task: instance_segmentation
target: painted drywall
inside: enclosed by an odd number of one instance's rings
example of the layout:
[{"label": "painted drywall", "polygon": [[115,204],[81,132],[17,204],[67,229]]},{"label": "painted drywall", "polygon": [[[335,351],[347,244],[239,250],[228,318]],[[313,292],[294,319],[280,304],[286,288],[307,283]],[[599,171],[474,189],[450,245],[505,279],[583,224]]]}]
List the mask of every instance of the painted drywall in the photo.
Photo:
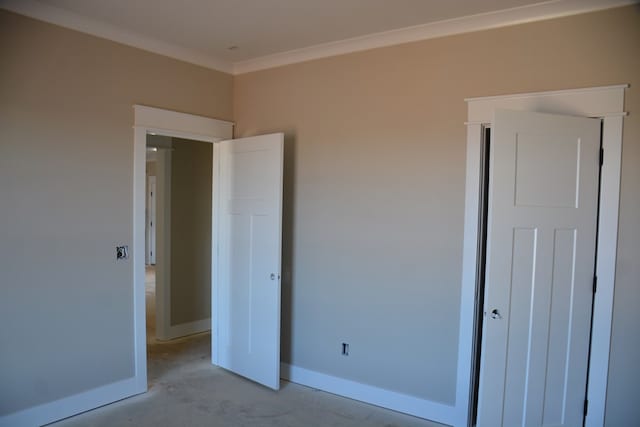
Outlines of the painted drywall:
[{"label": "painted drywall", "polygon": [[170,319],[172,326],[209,318],[211,314],[211,223],[212,201],[212,165],[213,145],[210,143],[173,138],[171,158],[171,287]]},{"label": "painted drywall", "polygon": [[133,273],[130,261],[115,261],[115,245],[132,243],[133,104],[142,104],[229,120],[232,116],[232,76],[44,23],[0,10],[0,259],[0,367],[0,416],[133,376]]},{"label": "painted drywall", "polygon": [[[0,367],[0,415],[130,376],[133,367],[131,265],[115,263],[114,244],[131,241],[132,136],[133,102],[237,121],[242,135],[286,130],[284,268],[290,272],[283,276],[283,359],[300,366],[451,403],[454,393],[464,189],[465,97],[624,83],[632,83],[626,97],[622,183],[619,245],[607,420],[607,426],[634,425],[640,418],[635,389],[640,380],[640,344],[636,328],[640,321],[640,191],[640,121],[637,117],[640,105],[640,20],[636,6],[627,8],[363,52],[244,75],[233,80],[230,76],[0,11],[0,241],[0,323]],[[351,342],[350,357],[338,356],[341,341]]]},{"label": "painted drywall", "polygon": [[[640,380],[640,340],[638,334],[640,295],[640,190],[640,12],[636,6],[413,43],[302,63],[234,77],[234,115],[238,137],[277,131],[286,131],[285,162],[283,325],[283,360],[304,368],[452,405],[455,393],[463,224],[467,97],[494,95],[630,83],[624,106],[630,115],[625,119],[618,256],[612,350],[606,421],[608,427],[640,423],[640,411],[635,390]],[[350,342],[350,356],[340,356],[340,342]]]},{"label": "painted drywall", "polygon": [[146,168],[145,172],[147,177],[152,176],[156,176],[157,163],[156,160],[147,160],[146,164]]}]

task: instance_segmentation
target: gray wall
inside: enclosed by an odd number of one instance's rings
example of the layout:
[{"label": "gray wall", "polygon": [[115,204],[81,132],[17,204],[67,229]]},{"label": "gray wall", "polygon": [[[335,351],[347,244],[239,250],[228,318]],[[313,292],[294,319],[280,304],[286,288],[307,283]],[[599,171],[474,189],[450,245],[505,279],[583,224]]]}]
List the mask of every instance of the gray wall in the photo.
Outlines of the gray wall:
[{"label": "gray wall", "polygon": [[171,156],[171,310],[171,324],[176,325],[209,318],[211,314],[211,224],[212,202],[212,166],[213,144],[209,143],[174,138]]},{"label": "gray wall", "polygon": [[133,104],[137,103],[230,120],[232,115],[232,76],[50,25],[0,10],[0,326],[0,416],[133,376],[133,288],[131,263],[115,261],[115,246],[132,242]]},{"label": "gray wall", "polygon": [[[285,163],[285,234],[283,267],[291,272],[291,280],[283,282],[283,359],[297,366],[453,405],[455,393],[463,228],[466,127],[467,112],[464,98],[629,83],[624,106],[630,114],[624,121],[620,222],[611,363],[606,419],[607,427],[640,425],[640,401],[638,397],[640,346],[640,178],[640,8],[634,6],[558,19],[424,41],[344,55],[240,75],[234,79],[234,115],[238,137],[286,130]],[[339,355],[341,341],[351,342],[351,355],[347,358]]]}]

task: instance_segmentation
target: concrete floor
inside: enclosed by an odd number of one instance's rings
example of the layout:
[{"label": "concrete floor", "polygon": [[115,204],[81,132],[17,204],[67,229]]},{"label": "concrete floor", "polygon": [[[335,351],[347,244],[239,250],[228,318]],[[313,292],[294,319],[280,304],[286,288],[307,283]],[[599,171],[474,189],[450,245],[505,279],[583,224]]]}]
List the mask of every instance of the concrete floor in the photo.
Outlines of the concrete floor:
[{"label": "concrete floor", "polygon": [[[148,345],[148,370],[149,392],[66,419],[51,425],[57,427],[111,427],[122,426],[151,427],[178,426],[182,427],[221,426],[229,427],[296,426],[312,427],[316,426],[353,427],[359,426],[410,427],[438,427],[442,425],[369,405],[292,383],[281,381],[281,391],[275,392],[210,364],[210,333],[205,333],[164,343],[155,341],[150,337]],[[148,287],[148,299],[153,296]]]}]

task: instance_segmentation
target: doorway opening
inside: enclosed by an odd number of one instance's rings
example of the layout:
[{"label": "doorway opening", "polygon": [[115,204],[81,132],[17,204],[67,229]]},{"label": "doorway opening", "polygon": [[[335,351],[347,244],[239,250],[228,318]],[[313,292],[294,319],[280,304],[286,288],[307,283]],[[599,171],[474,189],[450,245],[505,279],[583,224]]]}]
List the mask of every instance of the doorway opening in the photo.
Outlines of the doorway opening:
[{"label": "doorway opening", "polygon": [[205,141],[173,137],[154,132],[146,135],[146,181],[145,279],[146,321],[148,380],[154,384],[186,361],[211,358],[211,273],[213,144]]},{"label": "doorway opening", "polygon": [[[172,185],[171,176],[170,158],[181,145],[171,146],[173,138],[196,141],[199,146],[205,145],[211,154],[206,160],[210,171],[213,166],[213,143],[232,137],[233,123],[145,106],[134,105],[134,166],[133,209],[134,219],[131,257],[134,287],[134,335],[135,389],[126,393],[128,395],[147,392],[148,386],[147,341],[157,343],[155,337],[147,336],[147,288],[155,289],[155,297],[148,296],[157,306],[149,314],[155,320],[156,334],[165,333],[160,338],[166,338],[174,333],[176,337],[211,329],[211,298],[205,297],[211,293],[211,279],[207,285],[204,297],[190,286],[176,286],[173,293],[165,283],[165,279],[171,277],[171,254],[172,250],[170,222],[171,212],[171,189]],[[156,139],[151,145],[155,151],[156,203],[156,228],[155,275],[147,275],[145,269],[149,262],[148,228],[146,199],[147,189],[147,138]],[[181,310],[180,305],[193,296],[198,305],[193,321],[187,317],[193,310]],[[212,178],[203,182],[208,186],[209,210],[206,214],[207,222],[212,222]],[[201,253],[196,257],[202,266],[204,260],[209,275],[211,268],[211,257]],[[211,347],[206,343],[212,341],[208,336],[204,345],[204,360],[211,361]],[[172,304],[170,297],[185,290],[181,299]],[[209,240],[209,255],[211,250],[211,225],[205,233]],[[190,194],[194,190],[188,187],[188,191],[176,192],[178,202],[181,193]],[[193,221],[182,221],[181,226],[191,226]],[[150,282],[155,278],[155,286],[145,286],[145,281]],[[187,241],[183,231],[177,241]],[[193,167],[186,161],[183,167],[188,170]],[[174,227],[176,232],[181,231],[180,227]],[[194,331],[194,325],[202,329]],[[206,314],[202,317],[203,306]]]},{"label": "doorway opening", "polygon": [[[135,375],[136,391],[141,394],[147,390],[147,356],[145,317],[144,258],[145,220],[144,214],[145,170],[147,135],[187,139],[211,151],[185,162],[183,166],[192,174],[199,160],[211,160],[210,179],[199,177],[186,184],[192,194],[201,183],[208,181],[208,196],[195,197],[193,202],[179,200],[179,206],[190,205],[190,213],[209,200],[197,221],[190,218],[180,224],[182,232],[178,234],[159,231],[169,224],[175,229],[175,217],[169,222],[165,218],[174,216],[174,204],[162,200],[175,198],[161,188],[175,188],[176,181],[168,178],[172,173],[170,167],[157,174],[158,203],[156,264],[157,286],[157,311],[163,310],[162,324],[155,322],[159,332],[162,326],[179,336],[200,332],[196,328],[203,324],[211,333],[209,359],[215,365],[277,390],[280,382],[280,303],[281,281],[282,204],[284,133],[279,133],[236,139],[232,139],[233,123],[150,107],[136,105],[134,133],[134,220],[132,261],[134,277],[134,299]],[[173,302],[167,297],[175,295],[173,283],[178,255],[190,262],[194,259],[174,249],[177,244],[185,244],[191,237],[202,238],[204,233],[208,238],[208,256],[203,256],[205,244],[196,256],[208,267],[209,283],[205,292],[210,292],[209,305],[205,311],[209,318],[184,319],[184,315],[192,315],[206,304],[203,297],[195,299],[199,305],[194,309],[180,310],[175,307],[184,301]],[[187,144],[177,145],[157,151],[170,158]],[[209,233],[193,232],[195,222],[210,223]],[[172,289],[169,293],[162,277],[167,278]],[[191,263],[184,271],[193,274],[195,269]],[[211,318],[212,311],[215,315],[214,329]],[[166,321],[175,318],[179,325]],[[197,294],[192,288],[188,294]]]},{"label": "doorway opening", "polygon": [[[209,330],[211,323],[211,273],[213,148],[211,143],[150,133],[147,137],[147,150],[154,154],[154,161],[147,161],[147,195],[153,194],[149,185],[156,184],[156,196],[157,215],[153,215],[153,209],[147,209],[147,257],[155,269],[156,295],[156,336],[158,340],[165,341]],[[151,241],[156,250],[151,257]],[[148,219],[155,216],[155,223]]]}]

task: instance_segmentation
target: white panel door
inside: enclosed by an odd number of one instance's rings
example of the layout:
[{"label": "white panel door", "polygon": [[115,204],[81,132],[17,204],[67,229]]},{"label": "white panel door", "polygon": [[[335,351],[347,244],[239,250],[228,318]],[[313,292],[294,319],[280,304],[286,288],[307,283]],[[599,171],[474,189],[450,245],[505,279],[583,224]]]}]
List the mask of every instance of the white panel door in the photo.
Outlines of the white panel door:
[{"label": "white panel door", "polygon": [[216,215],[217,247],[214,253],[214,268],[218,268],[213,292],[217,337],[212,344],[213,363],[273,389],[279,389],[280,346],[281,264],[282,185],[283,169],[283,133],[225,141],[219,144],[217,156],[219,160],[217,207]]},{"label": "white panel door", "polygon": [[595,254],[600,157],[600,120],[594,119],[511,111],[496,111],[492,129],[491,148],[486,281],[478,417],[479,427],[550,426],[580,427],[583,422],[588,360]]}]

